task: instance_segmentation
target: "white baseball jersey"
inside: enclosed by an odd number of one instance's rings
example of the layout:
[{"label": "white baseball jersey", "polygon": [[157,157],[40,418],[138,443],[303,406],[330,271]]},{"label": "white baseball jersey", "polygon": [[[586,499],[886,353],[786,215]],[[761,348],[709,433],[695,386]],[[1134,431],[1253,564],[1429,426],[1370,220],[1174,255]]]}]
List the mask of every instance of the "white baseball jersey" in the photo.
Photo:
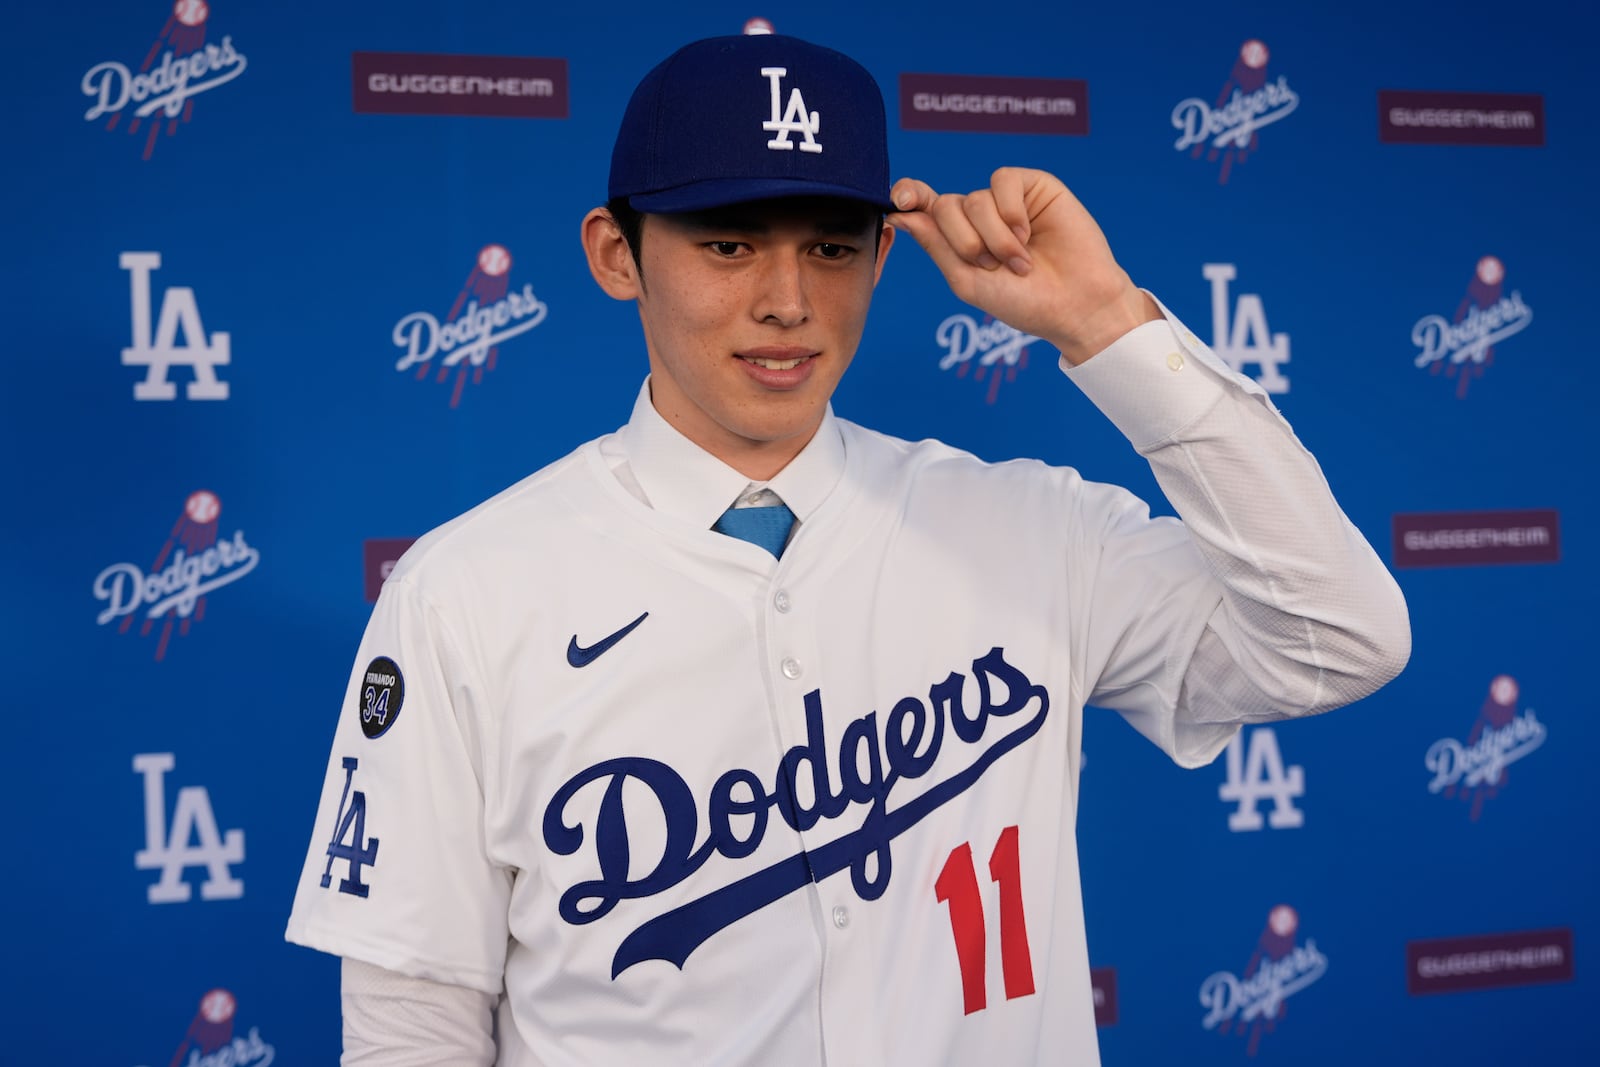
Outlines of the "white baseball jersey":
[{"label": "white baseball jersey", "polygon": [[[500,993],[500,1064],[570,1067],[648,1063],[806,1065],[1098,1062],[1074,831],[1083,705],[1112,706],[1183,766],[1212,760],[1242,721],[1322,710],[1370,692],[1404,662],[1404,606],[1386,570],[1338,510],[1316,466],[1257,388],[1229,371],[1175,324],[1150,323],[1070,374],[1152,460],[1171,500],[1195,527],[1155,518],[1129,493],[1032,460],[990,465],[937,442],[901,442],[828,415],[812,443],[770,484],[801,520],[782,560],[709,528],[747,481],[669,429],[642,392],[632,420],[420,540],[387,580],[356,660],[288,933],[290,940],[419,977]],[[1371,642],[1395,651],[1374,664]]]}]

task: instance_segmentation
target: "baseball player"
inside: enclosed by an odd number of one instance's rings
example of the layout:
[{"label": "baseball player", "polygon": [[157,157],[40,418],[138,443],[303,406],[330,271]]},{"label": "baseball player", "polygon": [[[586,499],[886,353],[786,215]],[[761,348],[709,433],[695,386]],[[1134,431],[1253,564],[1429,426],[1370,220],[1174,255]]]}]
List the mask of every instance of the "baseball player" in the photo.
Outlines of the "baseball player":
[{"label": "baseball player", "polygon": [[[346,1063],[548,1065],[1098,1063],[1074,829],[1084,705],[1113,708],[1182,767],[1210,762],[1243,723],[1315,714],[1366,695],[1400,671],[1410,651],[1405,602],[1375,554],[1341,512],[1316,465],[1257,385],[1232,372],[1119,268],[1095,223],[1056,177],[1002,168],[987,189],[951,196],[911,178],[890,185],[882,96],[868,72],[843,55],[790,37],[758,36],[696,41],[667,58],[638,85],[615,140],[608,204],[583,219],[583,246],[601,289],[638,307],[650,369],[629,421],[418,541],[386,582],[355,661],[287,937],[343,957]],[[1146,457],[1183,521],[1155,518],[1129,493],[1032,460],[990,464],[937,442],[901,442],[834,416],[828,400],[856,350],[875,283],[899,234],[923,246],[958,297],[1060,349],[1062,368]]]}]

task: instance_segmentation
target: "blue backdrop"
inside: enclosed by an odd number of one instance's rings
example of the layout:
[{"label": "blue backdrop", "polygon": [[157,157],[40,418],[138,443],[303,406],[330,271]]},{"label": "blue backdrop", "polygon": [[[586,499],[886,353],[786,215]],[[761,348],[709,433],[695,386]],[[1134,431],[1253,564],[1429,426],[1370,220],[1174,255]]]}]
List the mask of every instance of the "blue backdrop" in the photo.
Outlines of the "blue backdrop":
[{"label": "blue backdrop", "polygon": [[[1416,651],[1403,677],[1361,705],[1312,721],[1252,731],[1211,768],[1181,773],[1109,713],[1090,713],[1079,833],[1107,1064],[1600,1063],[1599,986],[1583,964],[1600,914],[1595,821],[1581,785],[1600,734],[1581,650],[1596,588],[1596,490],[1584,460],[1597,231],[1591,25],[1563,0],[1504,5],[1359,0],[1336,4],[1047,4],[1014,9],[818,2],[762,11],[735,4],[570,6],[356,1],[333,6],[104,0],[66,9],[28,4],[10,15],[15,108],[6,156],[4,474],[9,833],[1,1061],[136,1065],[334,1064],[338,1051],[337,962],[281,940],[343,688],[381,563],[402,543],[625,419],[645,366],[635,319],[589,280],[577,240],[579,217],[602,198],[612,134],[636,77],[680,41],[741,30],[752,17],[856,55],[886,89],[895,172],[966,191],[1003,163],[1055,171],[1097,215],[1128,271],[1252,374],[1286,387],[1274,398],[1319,459],[1348,513],[1395,569],[1411,604]],[[834,404],[842,415],[904,437],[937,436],[989,458],[1035,455],[1132,488],[1166,511],[1145,464],[1054,368],[1055,354],[960,305],[909,241],[888,265],[861,351]],[[505,301],[496,345],[470,345],[470,306]],[[922,75],[904,118],[901,75]]]}]

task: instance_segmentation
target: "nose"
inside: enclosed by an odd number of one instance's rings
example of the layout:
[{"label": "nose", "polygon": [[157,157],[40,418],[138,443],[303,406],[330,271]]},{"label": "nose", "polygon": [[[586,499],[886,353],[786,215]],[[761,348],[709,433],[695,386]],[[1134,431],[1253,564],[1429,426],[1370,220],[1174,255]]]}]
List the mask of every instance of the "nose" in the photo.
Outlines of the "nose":
[{"label": "nose", "polygon": [[788,327],[801,324],[810,316],[810,309],[802,255],[785,253],[769,256],[763,267],[754,313],[759,321]]}]

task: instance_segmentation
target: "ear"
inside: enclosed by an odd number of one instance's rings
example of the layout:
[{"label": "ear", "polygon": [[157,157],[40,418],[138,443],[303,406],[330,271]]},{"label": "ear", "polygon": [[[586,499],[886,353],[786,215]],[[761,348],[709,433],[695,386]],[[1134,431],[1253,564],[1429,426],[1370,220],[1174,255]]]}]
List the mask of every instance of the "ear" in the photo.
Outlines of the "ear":
[{"label": "ear", "polygon": [[885,263],[897,232],[894,226],[884,223],[880,227],[877,254],[874,269],[873,285],[875,286],[881,278]]},{"label": "ear", "polygon": [[581,225],[581,239],[591,273],[601,289],[614,299],[629,300],[637,297],[641,290],[637,267],[623,234],[610,214],[602,207],[596,207],[586,214]]}]

